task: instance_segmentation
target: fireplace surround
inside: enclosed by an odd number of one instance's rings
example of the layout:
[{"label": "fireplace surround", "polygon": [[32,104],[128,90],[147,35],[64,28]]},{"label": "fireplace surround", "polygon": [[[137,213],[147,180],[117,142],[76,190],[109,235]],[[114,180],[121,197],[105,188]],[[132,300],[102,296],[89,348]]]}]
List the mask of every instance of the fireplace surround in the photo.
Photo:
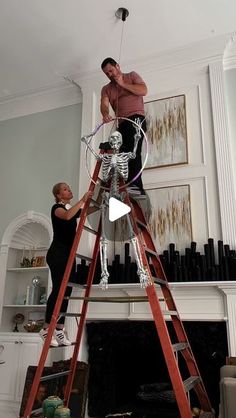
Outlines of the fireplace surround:
[{"label": "fireplace surround", "polygon": [[[211,355],[211,362],[216,362],[218,369],[225,361],[224,355],[236,356],[236,337],[235,333],[236,325],[236,282],[234,281],[210,282],[181,282],[169,284],[182,321],[186,324],[186,330],[189,324],[195,323],[200,327],[202,322],[203,328],[220,326],[223,331],[217,334],[219,338],[224,344],[224,348],[220,353],[216,350],[212,350]],[[89,303],[87,319],[88,328],[90,323],[96,322],[97,323],[107,321],[125,322],[132,321],[134,323],[142,321],[151,321],[152,317],[149,305],[148,303],[135,303],[118,304],[116,303]],[[109,290],[102,292],[98,285],[93,285],[91,296],[132,296],[138,296],[143,295],[145,291],[136,284],[115,284],[109,286]],[[81,360],[88,361],[89,348],[87,338],[90,336],[84,333],[83,345],[82,349]],[[78,311],[78,302],[71,301],[71,311]],[[75,333],[77,329],[76,325],[70,321],[70,332]],[[74,292],[81,295],[81,289]],[[216,381],[219,377],[211,375]]]},{"label": "fireplace surround", "polygon": [[[166,364],[153,321],[97,321],[99,322],[87,322],[88,360],[90,367],[90,374],[88,392],[88,417],[104,417],[111,414],[132,413],[131,417],[155,417],[159,416],[163,418],[170,417],[179,418],[178,409],[170,381]],[[220,367],[224,364],[227,353],[227,345],[226,328],[224,322],[184,322],[185,328],[211,403],[218,414]],[[184,379],[188,377],[187,371],[184,367],[184,363],[179,355],[179,366]],[[191,406],[199,407],[198,402],[191,390]],[[169,321],[168,326],[171,334],[171,325]]]}]

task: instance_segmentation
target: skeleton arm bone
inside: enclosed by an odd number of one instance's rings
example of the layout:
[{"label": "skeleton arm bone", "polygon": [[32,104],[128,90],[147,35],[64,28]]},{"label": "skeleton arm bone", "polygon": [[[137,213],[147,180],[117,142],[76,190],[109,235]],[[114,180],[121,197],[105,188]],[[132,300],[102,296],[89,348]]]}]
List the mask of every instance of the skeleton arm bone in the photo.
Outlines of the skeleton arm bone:
[{"label": "skeleton arm bone", "polygon": [[81,139],[82,143],[83,141],[95,157],[98,161],[99,160],[103,159],[103,156],[96,153],[91,146],[88,139],[93,135],[86,135],[88,136],[83,136]]},{"label": "skeleton arm bone", "polygon": [[136,158],[136,154],[138,143],[141,137],[141,131],[140,133],[141,126],[142,122],[141,124],[140,118],[135,118],[135,124],[133,124],[134,129],[135,127],[136,133],[134,136],[134,145],[133,152],[131,152],[129,153],[129,157],[130,159],[134,159]]},{"label": "skeleton arm bone", "polygon": [[128,153],[129,157],[129,159],[135,159],[136,157],[136,153],[139,139],[141,138],[141,134],[140,133],[136,133],[134,136],[134,146],[133,151]]}]

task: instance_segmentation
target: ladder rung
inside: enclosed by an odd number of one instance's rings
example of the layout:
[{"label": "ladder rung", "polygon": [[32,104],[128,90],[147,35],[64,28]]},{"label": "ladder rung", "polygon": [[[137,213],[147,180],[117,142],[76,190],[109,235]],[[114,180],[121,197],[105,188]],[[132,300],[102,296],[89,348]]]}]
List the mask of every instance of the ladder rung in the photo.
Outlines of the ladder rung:
[{"label": "ladder rung", "polygon": [[183,382],[185,389],[186,392],[190,391],[195,385],[201,382],[201,380],[199,376],[190,376],[190,377],[183,381]]},{"label": "ladder rung", "polygon": [[84,285],[77,283],[72,282],[68,282],[67,286],[71,287],[75,287],[79,288],[84,289],[85,285]]},{"label": "ladder rung", "polygon": [[158,255],[156,251],[152,250],[145,246],[143,247],[145,251],[146,252],[157,257],[158,257]]},{"label": "ladder rung", "polygon": [[[141,235],[140,245],[141,249],[141,256],[144,256],[143,264],[148,271],[148,275],[152,286],[150,292],[146,288],[146,292],[133,296],[128,293],[112,293],[116,296],[105,295],[101,296],[90,296],[90,292],[93,287],[93,283],[96,267],[96,261],[99,254],[99,241],[102,227],[102,223],[100,218],[98,231],[94,230],[84,218],[77,229],[74,245],[81,239],[80,235],[82,229],[87,232],[96,235],[92,258],[77,252],[76,258],[84,260],[84,264],[90,264],[86,285],[70,282],[68,268],[66,272],[53,315],[54,321],[52,325],[56,324],[56,319],[60,316],[75,318],[78,328],[77,339],[69,346],[58,345],[52,349],[64,348],[73,346],[73,356],[67,370],[59,369],[57,372],[42,376],[49,347],[49,343],[44,345],[25,410],[24,417],[29,418],[35,412],[41,413],[42,408],[32,410],[40,382],[51,381],[60,378],[67,380],[65,387],[65,398],[69,401],[72,390],[72,378],[76,369],[83,329],[86,323],[86,314],[88,302],[117,303],[126,303],[149,302],[155,324],[163,353],[166,349],[166,342],[172,346],[172,356],[166,355],[166,364],[174,389],[173,394],[176,398],[181,418],[192,416],[188,392],[192,389],[196,386],[196,392],[201,408],[208,411],[211,407],[200,375],[191,352],[190,344],[184,332],[183,326],[172,296],[168,281],[162,268],[162,264],[151,237],[146,220],[138,203],[134,200],[132,206],[131,220],[136,233]],[[62,298],[66,300],[76,300],[81,301],[82,309],[76,308],[77,312],[59,312]],[[181,350],[188,370],[188,378],[183,381],[178,364],[178,354]],[[175,339],[176,343],[171,344],[166,326],[162,326],[163,321],[171,321],[177,336],[183,336]],[[67,285],[79,289],[74,293],[80,296],[65,296],[65,289]],[[101,161],[96,164],[92,182],[96,183],[101,165]],[[102,208],[95,199],[88,198],[89,205],[99,209]],[[71,251],[68,262],[68,267],[73,260],[75,251]],[[78,245],[75,250],[80,251]],[[91,182],[90,189],[94,188]],[[182,391],[187,392],[187,397]],[[99,151],[103,155],[104,150]],[[85,294],[82,289],[86,289]],[[161,292],[163,296],[158,296]]]},{"label": "ladder rung", "polygon": [[106,297],[92,297],[74,296],[70,297],[69,295],[69,297],[65,297],[64,299],[71,300],[83,300],[89,302],[118,303],[123,303],[142,302],[148,302],[148,297],[146,296],[141,296],[121,297],[112,296]]},{"label": "ladder rung", "polygon": [[97,235],[97,231],[92,229],[92,228],[89,227],[84,225],[83,228],[85,230],[88,232],[93,233],[91,234]]},{"label": "ladder rung", "polygon": [[67,346],[65,345],[51,346],[50,345],[50,349],[53,349],[66,348],[73,346],[77,345],[76,344],[76,340],[75,342],[71,342],[71,344]]},{"label": "ladder rung", "polygon": [[153,280],[155,284],[165,284],[166,286],[167,282],[166,280],[154,277],[152,277]]},{"label": "ladder rung", "polygon": [[136,218],[136,222],[138,226],[142,226],[141,227],[146,229],[147,227],[147,225],[139,220],[139,219]]},{"label": "ladder rung", "polygon": [[179,342],[181,343],[176,343],[172,344],[172,347],[175,352],[183,350],[188,347],[188,343],[186,342]]},{"label": "ladder rung", "polygon": [[[39,409],[35,409],[31,411],[31,415],[36,414],[36,416],[39,416],[37,415],[43,412],[43,408],[37,408]],[[22,418],[21,416],[20,418]]]},{"label": "ladder rung", "polygon": [[66,371],[56,373],[44,376],[43,375],[40,379],[40,381],[44,381],[51,380],[55,378],[68,375],[70,372],[70,370],[66,370]]},{"label": "ladder rung", "polygon": [[92,258],[84,255],[82,255],[78,253],[76,253],[76,257],[82,259],[86,260],[90,262],[92,261]]},{"label": "ladder rung", "polygon": [[100,205],[95,201],[97,200],[91,199],[91,202],[95,207],[100,208]]},{"label": "ladder rung", "polygon": [[164,310],[162,311],[163,315],[175,316],[179,314],[177,313],[179,312],[175,311]]}]

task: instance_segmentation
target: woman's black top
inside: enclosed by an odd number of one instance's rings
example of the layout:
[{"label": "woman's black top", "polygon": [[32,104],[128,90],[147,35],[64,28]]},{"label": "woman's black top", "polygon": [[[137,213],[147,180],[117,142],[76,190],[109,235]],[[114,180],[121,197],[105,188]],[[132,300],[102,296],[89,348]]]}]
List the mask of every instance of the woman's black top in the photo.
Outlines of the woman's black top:
[{"label": "woman's black top", "polygon": [[58,208],[62,208],[65,210],[67,210],[64,205],[60,203],[57,203],[52,206],[51,212],[51,216],[53,229],[53,243],[57,242],[69,248],[71,248],[72,245],[75,237],[77,224],[76,219],[80,216],[81,212],[80,208],[76,214],[76,215],[69,220],[65,220],[60,218],[55,215],[55,210]]}]

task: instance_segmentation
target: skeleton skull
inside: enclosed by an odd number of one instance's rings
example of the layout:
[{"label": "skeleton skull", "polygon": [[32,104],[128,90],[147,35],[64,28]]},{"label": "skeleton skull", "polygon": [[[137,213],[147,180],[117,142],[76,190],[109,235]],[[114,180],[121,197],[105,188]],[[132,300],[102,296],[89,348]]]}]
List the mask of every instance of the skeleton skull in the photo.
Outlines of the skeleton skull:
[{"label": "skeleton skull", "polygon": [[112,149],[117,150],[120,148],[123,142],[121,133],[117,131],[114,131],[110,136],[108,141]]}]

